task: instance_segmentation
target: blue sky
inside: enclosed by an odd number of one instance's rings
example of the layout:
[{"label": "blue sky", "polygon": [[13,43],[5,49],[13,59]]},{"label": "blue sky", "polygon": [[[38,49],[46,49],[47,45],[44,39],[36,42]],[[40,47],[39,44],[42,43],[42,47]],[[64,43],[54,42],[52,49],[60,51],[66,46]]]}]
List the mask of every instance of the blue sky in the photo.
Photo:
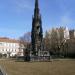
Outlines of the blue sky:
[{"label": "blue sky", "polygon": [[[24,33],[29,32],[30,32],[32,27],[31,28],[32,24],[32,16],[34,12],[34,4],[35,0],[0,0],[0,37],[6,37],[17,38],[23,35]],[[42,22],[43,30],[44,32],[49,29],[53,27],[66,26],[70,29],[75,29],[75,0],[39,0],[39,4],[40,12],[42,16]]]}]

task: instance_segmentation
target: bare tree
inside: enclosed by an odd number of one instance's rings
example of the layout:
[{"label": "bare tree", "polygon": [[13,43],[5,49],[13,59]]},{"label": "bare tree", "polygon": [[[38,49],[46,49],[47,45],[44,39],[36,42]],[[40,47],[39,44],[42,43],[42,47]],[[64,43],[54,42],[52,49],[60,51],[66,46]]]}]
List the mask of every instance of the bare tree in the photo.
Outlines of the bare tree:
[{"label": "bare tree", "polygon": [[64,30],[61,26],[60,28],[56,28],[54,29],[53,27],[51,31],[47,32],[46,31],[45,39],[45,43],[46,49],[50,50],[51,53],[59,55],[61,51],[60,51],[62,46],[60,45],[64,45],[61,43],[63,43],[64,37]]},{"label": "bare tree", "polygon": [[32,33],[28,32],[26,33],[22,36],[20,38],[21,41],[27,42],[31,42],[31,34]]},{"label": "bare tree", "polygon": [[24,61],[29,61],[29,54],[31,45],[30,41],[31,43],[31,33],[29,32],[25,33],[24,35],[20,37],[20,43],[22,43],[24,47],[23,49]]}]

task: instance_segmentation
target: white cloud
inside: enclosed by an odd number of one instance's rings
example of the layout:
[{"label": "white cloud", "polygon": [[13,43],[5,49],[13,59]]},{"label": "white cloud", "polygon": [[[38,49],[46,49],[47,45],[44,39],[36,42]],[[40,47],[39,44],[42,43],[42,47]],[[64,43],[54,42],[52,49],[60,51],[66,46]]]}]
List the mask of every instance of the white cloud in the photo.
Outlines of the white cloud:
[{"label": "white cloud", "polygon": [[17,13],[23,12],[27,10],[32,10],[32,4],[31,0],[6,0],[8,1],[3,2],[5,1],[0,1],[0,10],[3,10],[1,11],[6,10],[13,12],[19,12]]},{"label": "white cloud", "polygon": [[64,14],[62,17],[61,15],[60,24],[66,26],[64,25],[68,25],[75,24],[75,20],[72,18],[70,13],[68,13]]},{"label": "white cloud", "polygon": [[30,1],[28,0],[14,0],[13,3],[15,11],[20,12],[22,12],[26,10],[32,10],[32,5]]}]

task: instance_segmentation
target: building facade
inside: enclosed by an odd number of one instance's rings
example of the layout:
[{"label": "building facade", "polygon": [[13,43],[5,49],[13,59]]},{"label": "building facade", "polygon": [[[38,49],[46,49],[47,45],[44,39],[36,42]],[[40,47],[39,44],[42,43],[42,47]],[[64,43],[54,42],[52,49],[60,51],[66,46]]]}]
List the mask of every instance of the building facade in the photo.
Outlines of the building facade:
[{"label": "building facade", "polygon": [[20,42],[17,40],[6,38],[0,38],[0,53],[2,54],[6,54],[8,58],[10,54],[11,57],[16,55],[23,56],[23,49],[21,48],[20,50]]},{"label": "building facade", "polygon": [[67,27],[61,27],[59,28],[52,28],[52,29],[48,31],[49,35],[51,36],[52,33],[53,35],[53,31],[56,32],[56,33],[58,37],[58,38],[62,38],[63,40],[66,39],[64,40],[70,39],[70,35],[69,30]]},{"label": "building facade", "polygon": [[64,30],[64,38],[65,40],[70,39],[70,35],[68,27],[65,27]]}]

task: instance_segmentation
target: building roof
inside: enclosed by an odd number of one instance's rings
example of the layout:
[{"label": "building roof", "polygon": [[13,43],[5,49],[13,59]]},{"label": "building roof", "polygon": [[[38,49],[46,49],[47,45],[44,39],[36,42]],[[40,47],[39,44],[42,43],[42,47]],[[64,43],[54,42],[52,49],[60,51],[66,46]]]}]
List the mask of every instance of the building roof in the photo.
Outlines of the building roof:
[{"label": "building roof", "polygon": [[13,43],[19,43],[19,40],[17,40],[5,37],[0,37],[0,42],[4,42]]}]

